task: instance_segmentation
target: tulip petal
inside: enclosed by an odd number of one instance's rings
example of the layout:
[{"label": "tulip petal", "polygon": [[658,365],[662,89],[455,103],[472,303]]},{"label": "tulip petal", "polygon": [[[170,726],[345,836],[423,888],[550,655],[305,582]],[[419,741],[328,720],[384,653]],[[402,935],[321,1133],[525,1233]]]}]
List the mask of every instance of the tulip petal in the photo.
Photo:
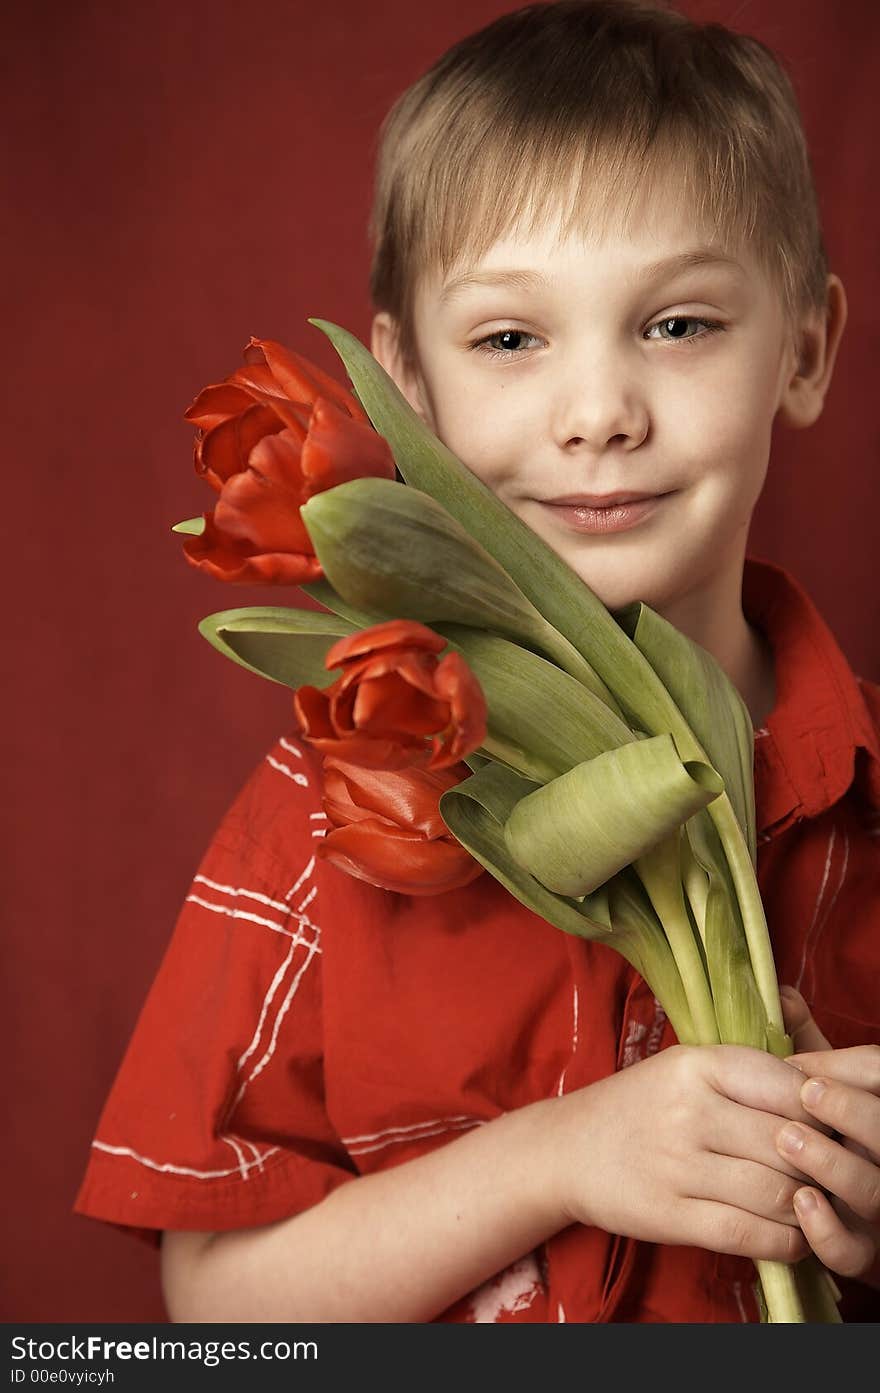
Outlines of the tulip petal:
[{"label": "tulip petal", "polygon": [[312,559],[286,554],[264,554],[243,558],[231,552],[216,551],[209,555],[197,557],[184,548],[186,559],[205,573],[217,579],[228,582],[249,585],[266,584],[295,586],[316,578],[315,571],[320,571],[319,563]]},{"label": "tulip petal", "polygon": [[303,473],[308,483],[310,494],[315,494],[353,479],[369,476],[394,480],[396,473],[393,457],[386,441],[361,419],[353,419],[331,402],[320,398],[315,402],[310,418],[308,435],[303,452]]},{"label": "tulip petal", "polygon": [[253,398],[251,393],[245,388],[229,382],[207,385],[196,397],[184,413],[184,418],[203,430],[209,430],[223,421],[247,409],[252,404]]},{"label": "tulip petal", "polygon": [[196,443],[196,467],[198,472],[206,476],[208,482],[219,491],[225,483],[246,468],[251,450],[265,436],[280,431],[284,425],[280,417],[271,408],[251,403],[241,414],[228,418],[209,430],[201,441]]},{"label": "tulip petal", "polygon": [[420,745],[408,746],[399,739],[389,740],[364,736],[356,732],[349,736],[325,737],[315,737],[304,730],[303,735],[320,753],[369,769],[393,771],[425,766],[428,755],[420,749]]},{"label": "tulip petal", "polygon": [[294,694],[294,709],[301,732],[307,738],[312,741],[337,739],[336,732],[330,716],[330,705],[325,692],[311,685],[302,685]]},{"label": "tulip petal", "polygon": [[434,895],[465,886],[482,874],[484,868],[460,846],[450,841],[441,840],[428,842],[417,836],[400,831],[395,835],[389,835],[387,825],[373,820],[366,820],[329,832],[316,846],[317,855],[347,872],[380,888],[407,895]]},{"label": "tulip petal", "polygon": [[320,575],[320,564],[315,557],[293,554],[269,553],[252,555],[248,545],[226,535],[216,527],[213,512],[204,514],[204,529],[201,534],[187,536],[183,545],[185,560],[218,579],[240,583],[265,583],[298,585],[302,582],[315,579],[316,570]]},{"label": "tulip petal", "polygon": [[391,736],[397,731],[404,731],[411,735],[428,736],[447,726],[450,716],[448,703],[429,698],[415,691],[399,672],[392,672],[379,677],[363,680],[358,684],[354,704],[354,724],[360,730]]},{"label": "tulip petal", "polygon": [[[348,415],[358,419],[367,420],[366,414],[354,396],[316,365],[276,341],[251,336],[245,350],[246,356],[256,349],[262,353],[265,361],[282,394],[294,400],[312,402],[318,395],[333,402]],[[243,376],[260,364],[258,358],[255,364],[251,359],[239,371]]]},{"label": "tulip petal", "polygon": [[435,699],[434,678],[436,658],[421,651],[414,652],[406,648],[390,649],[350,660],[344,664],[339,681],[341,691],[366,681],[378,681],[393,673],[412,689],[413,701],[418,700],[418,694],[431,700]]},{"label": "tulip petal", "polygon": [[394,619],[376,624],[366,632],[353,634],[335,644],[328,653],[328,667],[342,666],[352,658],[392,648],[421,649],[438,655],[446,646],[446,640],[425,626],[413,620]]},{"label": "tulip petal", "polygon": [[431,764],[460,760],[480,745],[485,737],[488,717],[488,706],[479,682],[459,653],[450,650],[441,660],[434,675],[434,686],[439,698],[448,704],[449,720],[446,729],[441,736],[435,739]]},{"label": "tulip petal", "polygon": [[279,434],[265,436],[250,453],[250,466],[235,474],[225,483],[215,509],[215,521],[224,534],[237,542],[243,542],[255,551],[289,551],[300,555],[315,556],[311,540],[300,516],[300,506],[303,500],[303,486],[298,467],[300,446],[286,429]]},{"label": "tulip petal", "polygon": [[449,831],[439,812],[439,800],[442,794],[469,776],[469,769],[464,764],[442,771],[408,769],[400,771],[374,771],[329,757],[324,760],[323,769],[325,801],[329,795],[340,808],[345,805],[379,817],[397,826],[414,828],[429,840],[449,836]]},{"label": "tulip petal", "polygon": [[[342,768],[334,767],[334,761],[329,757],[323,761],[322,777],[323,785],[322,806],[330,822],[333,827],[346,826],[353,822],[377,818],[376,810],[366,806],[360,806],[354,801],[347,777]],[[380,814],[379,819],[390,826],[397,825]],[[353,769],[358,766],[344,766],[345,769]]]}]

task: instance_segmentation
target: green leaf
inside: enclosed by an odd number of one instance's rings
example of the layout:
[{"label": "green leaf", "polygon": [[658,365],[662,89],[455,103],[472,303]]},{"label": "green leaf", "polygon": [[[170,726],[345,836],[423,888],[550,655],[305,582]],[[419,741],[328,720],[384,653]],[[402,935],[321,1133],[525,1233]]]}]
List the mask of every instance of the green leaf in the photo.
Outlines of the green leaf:
[{"label": "green leaf", "polygon": [[592,892],[617,872],[638,859],[722,791],[722,781],[711,767],[697,762],[682,763],[668,734],[619,746],[576,766],[517,803],[505,828],[506,845],[518,863],[555,893],[572,896]]},{"label": "green leaf", "polygon": [[359,608],[343,599],[333,588],[325,577],[316,581],[303,583],[299,586],[301,590],[332,613],[348,620],[357,629],[369,628],[387,620],[388,616]]},{"label": "green leaf", "polygon": [[614,702],[580,655],[551,628],[501,567],[440,504],[423,491],[386,479],[368,477],[352,480],[312,496],[301,508],[301,516],[324,572],[337,594],[350,604],[394,618],[412,618],[427,624],[443,620],[491,628],[541,649],[605,700]]},{"label": "green leaf", "polygon": [[441,815],[459,841],[517,897],[556,926],[575,936],[605,938],[612,932],[607,906],[607,895],[600,893],[591,905],[572,906],[563,898],[548,891],[514,860],[505,844],[503,826],[518,801],[538,788],[536,784],[495,763],[490,764],[442,795],[440,801]]},{"label": "green leaf", "polygon": [[754,733],[749,712],[738,691],[719,664],[704,648],[688,638],[647,605],[635,603],[614,616],[648,660],[687,719],[693,732],[712,765],[721,776],[737,817],[746,836],[752,861],[756,860],[756,835],[753,775]]},{"label": "green leaf", "polygon": [[228,609],[211,615],[201,621],[199,631],[220,652],[240,665],[259,675],[292,688],[308,684],[322,689],[335,681],[339,674],[337,670],[328,671],[324,665],[325,652],[340,638],[355,631],[356,626],[337,616],[313,611],[270,607]]},{"label": "green leaf", "polygon": [[203,515],[182,521],[172,526],[171,530],[175,533],[195,536],[202,535],[205,529],[205,523]]},{"label": "green leaf", "polygon": [[519,901],[550,924],[574,936],[611,944],[651,983],[682,1043],[693,1040],[693,1029],[675,963],[659,925],[635,878],[626,870],[579,904],[547,889],[514,859],[505,843],[504,828],[518,802],[536,791],[537,785],[495,764],[490,764],[442,795],[439,807],[445,823],[466,849]]},{"label": "green leaf", "polygon": [[[597,696],[545,658],[502,637],[460,624],[436,623],[432,626],[465,660],[482,687],[488,706],[488,735],[485,751],[528,777],[544,783],[604,751],[635,739],[631,731]],[[554,713],[553,721],[546,718],[548,710]]]}]

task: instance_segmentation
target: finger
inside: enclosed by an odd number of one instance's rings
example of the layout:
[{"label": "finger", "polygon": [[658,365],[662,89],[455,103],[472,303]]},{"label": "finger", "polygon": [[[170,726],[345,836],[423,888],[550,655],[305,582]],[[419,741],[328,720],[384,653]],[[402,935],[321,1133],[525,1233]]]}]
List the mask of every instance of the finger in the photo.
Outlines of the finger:
[{"label": "finger", "polygon": [[[777,1141],[785,1114],[767,1113],[755,1109],[745,1108],[726,1099],[720,1099],[718,1108],[700,1141],[708,1155],[722,1156],[754,1163],[797,1180],[801,1184],[808,1182],[812,1177],[801,1169],[798,1160],[780,1152]],[[803,1130],[812,1130],[813,1124],[805,1111],[795,1124],[807,1122]],[[817,1120],[814,1125],[818,1127],[822,1125]]]},{"label": "finger", "polygon": [[791,1056],[785,1061],[804,1073],[818,1075],[836,1079],[843,1083],[850,1084],[880,1096],[880,1045],[869,1044],[841,1049],[811,1053],[803,1052]]},{"label": "finger", "polygon": [[786,1030],[792,1037],[795,1050],[799,1052],[808,1051],[820,1051],[830,1049],[830,1043],[813,1020],[810,1010],[803,996],[793,987],[785,986],[780,989],[780,998]]},{"label": "finger", "polygon": [[812,1119],[804,1109],[800,1097],[803,1075],[799,1070],[765,1051],[738,1045],[700,1046],[709,1067],[713,1087],[722,1096],[747,1107],[809,1123]]},{"label": "finger", "polygon": [[803,1187],[794,1196],[795,1210],[804,1234],[812,1250],[829,1270],[844,1276],[859,1277],[870,1270],[875,1260],[875,1245],[869,1235],[846,1227],[825,1196],[811,1187]]},{"label": "finger", "polygon": [[777,1144],[780,1154],[824,1189],[841,1200],[857,1215],[871,1222],[880,1221],[880,1167],[811,1128],[789,1123],[778,1133]]},{"label": "finger", "polygon": [[804,1185],[804,1177],[799,1173],[791,1177],[780,1170],[778,1155],[771,1166],[735,1157],[716,1155],[705,1157],[706,1163],[698,1173],[690,1173],[688,1198],[714,1200],[746,1211],[753,1215],[779,1223],[798,1226],[799,1222],[793,1207],[794,1194]]},{"label": "finger", "polygon": [[800,1228],[774,1222],[747,1212],[733,1205],[708,1200],[694,1199],[690,1205],[694,1244],[716,1252],[749,1257],[753,1259],[792,1263],[804,1257],[809,1253],[809,1242]]},{"label": "finger", "polygon": [[808,1079],[801,1089],[801,1100],[809,1113],[846,1139],[857,1143],[868,1151],[872,1159],[880,1161],[880,1098],[860,1087],[854,1087],[822,1076]]}]

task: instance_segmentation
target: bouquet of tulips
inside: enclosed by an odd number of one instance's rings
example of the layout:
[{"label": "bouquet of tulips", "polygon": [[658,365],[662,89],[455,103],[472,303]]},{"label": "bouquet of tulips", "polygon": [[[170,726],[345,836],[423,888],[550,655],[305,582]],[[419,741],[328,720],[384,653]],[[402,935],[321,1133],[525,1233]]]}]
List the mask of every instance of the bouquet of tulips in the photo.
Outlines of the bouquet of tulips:
[{"label": "bouquet of tulips", "polygon": [[[430,894],[462,886],[486,870],[531,910],[566,933],[604,942],[621,953],[651,986],[682,1044],[734,1043],[788,1055],[773,956],[757,881],[752,724],[740,695],[713,658],[641,601],[611,614],[575,573],[429,431],[364,345],[338,325],[311,319],[332,341],[354,386],[354,396],[306,360],[270,341],[250,339],[244,367],[201,393],[185,415],[198,429],[195,464],[219,494],[213,511],[178,526],[190,562],[224,579],[297,585],[323,608],[254,607],[228,610],[204,619],[200,630],[225,656],[293,690],[300,731],[324,755],[324,805],[331,827],[318,852],[350,873],[392,890]],[[797,1265],[758,1261],[761,1312],[769,1322],[837,1321],[836,1290],[828,1272],[810,1257]]]}]

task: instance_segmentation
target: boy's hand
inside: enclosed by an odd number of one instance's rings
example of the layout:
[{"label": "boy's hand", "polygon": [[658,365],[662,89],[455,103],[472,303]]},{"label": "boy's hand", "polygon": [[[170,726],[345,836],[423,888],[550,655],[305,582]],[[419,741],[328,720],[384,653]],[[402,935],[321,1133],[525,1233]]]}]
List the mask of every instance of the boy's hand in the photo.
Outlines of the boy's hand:
[{"label": "boy's hand", "polygon": [[[818,1184],[799,1188],[794,1196],[794,1207],[801,1227],[812,1249],[829,1270],[845,1276],[854,1277],[880,1288],[880,1046],[870,1045],[834,1050],[818,1028],[803,998],[790,987],[781,992],[785,1023],[798,1052],[788,1060],[810,1078],[800,1089],[800,1100],[811,1117],[835,1130],[835,1136],[822,1135],[811,1127],[789,1126],[781,1129],[776,1142],[781,1155]],[[789,1148],[784,1140],[789,1134],[801,1145]]]},{"label": "boy's hand", "polygon": [[776,1139],[786,1119],[808,1125],[811,1119],[799,1100],[803,1079],[795,1068],[766,1052],[739,1046],[685,1046],[677,1045],[554,1101],[554,1125],[548,1139],[549,1184],[563,1218],[651,1242],[692,1245],[723,1253],[794,1262],[811,1251],[793,1210],[793,1196],[804,1184],[805,1175],[777,1151]]}]

